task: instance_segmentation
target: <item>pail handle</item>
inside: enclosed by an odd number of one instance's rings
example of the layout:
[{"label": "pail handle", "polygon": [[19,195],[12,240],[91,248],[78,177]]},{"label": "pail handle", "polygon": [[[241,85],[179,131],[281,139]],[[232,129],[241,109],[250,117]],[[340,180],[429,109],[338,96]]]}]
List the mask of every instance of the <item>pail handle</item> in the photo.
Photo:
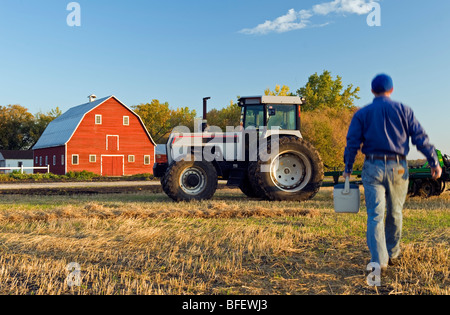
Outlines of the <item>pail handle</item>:
[{"label": "pail handle", "polygon": [[347,177],[345,183],[344,190],[342,192],[343,195],[349,195],[350,193],[350,179],[351,178]]}]

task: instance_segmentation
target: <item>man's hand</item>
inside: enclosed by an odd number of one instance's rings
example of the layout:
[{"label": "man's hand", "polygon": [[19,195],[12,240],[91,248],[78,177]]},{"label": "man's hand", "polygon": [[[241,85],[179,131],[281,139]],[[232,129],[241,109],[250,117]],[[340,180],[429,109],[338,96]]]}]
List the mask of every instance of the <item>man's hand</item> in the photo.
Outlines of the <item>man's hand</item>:
[{"label": "man's hand", "polygon": [[439,179],[442,175],[442,168],[439,166],[432,168],[431,169],[432,178],[435,180]]},{"label": "man's hand", "polygon": [[344,179],[350,178],[351,177],[351,173],[348,173],[344,172],[342,176],[344,177]]}]

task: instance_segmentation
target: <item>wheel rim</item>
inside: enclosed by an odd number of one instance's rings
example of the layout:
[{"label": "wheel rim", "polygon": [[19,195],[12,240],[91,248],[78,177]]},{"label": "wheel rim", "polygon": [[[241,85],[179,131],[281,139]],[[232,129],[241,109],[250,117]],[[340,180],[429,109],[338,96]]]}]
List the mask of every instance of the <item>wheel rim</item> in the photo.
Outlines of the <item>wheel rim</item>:
[{"label": "wheel rim", "polygon": [[308,157],[301,153],[292,151],[288,151],[279,154],[272,162],[270,170],[270,173],[272,181],[279,189],[288,192],[298,192],[305,188],[311,179],[312,175],[312,167]]},{"label": "wheel rim", "polygon": [[427,197],[425,198],[431,197],[434,191],[432,182],[431,182],[427,180],[423,182],[421,187],[419,191],[419,192],[422,197]]},{"label": "wheel rim", "polygon": [[200,193],[205,189],[206,185],[206,175],[204,171],[200,169],[195,167],[191,167],[184,170],[180,177],[180,186],[182,190],[186,193],[190,195],[196,195]]}]

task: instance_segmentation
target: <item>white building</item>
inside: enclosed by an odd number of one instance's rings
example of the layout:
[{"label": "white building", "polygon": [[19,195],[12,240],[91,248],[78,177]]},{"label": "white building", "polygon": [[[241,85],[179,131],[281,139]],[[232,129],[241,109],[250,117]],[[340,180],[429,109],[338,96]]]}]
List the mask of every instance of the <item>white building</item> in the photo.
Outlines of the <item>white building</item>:
[{"label": "white building", "polygon": [[[12,168],[29,167],[33,167],[33,151],[18,151],[4,150],[0,150],[0,169],[0,173],[4,174],[6,173],[10,173],[14,170],[2,170],[1,168]],[[34,170],[30,169],[31,170],[24,170],[24,173],[32,174]]]}]

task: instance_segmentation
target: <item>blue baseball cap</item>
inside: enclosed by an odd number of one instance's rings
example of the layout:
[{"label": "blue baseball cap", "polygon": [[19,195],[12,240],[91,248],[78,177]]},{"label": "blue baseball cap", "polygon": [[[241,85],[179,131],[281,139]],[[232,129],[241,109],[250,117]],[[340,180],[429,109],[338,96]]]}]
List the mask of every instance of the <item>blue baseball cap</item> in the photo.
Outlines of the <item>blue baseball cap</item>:
[{"label": "blue baseball cap", "polygon": [[376,93],[382,93],[388,91],[390,91],[393,87],[393,81],[391,77],[385,74],[380,74],[375,77],[372,82],[372,90]]}]

